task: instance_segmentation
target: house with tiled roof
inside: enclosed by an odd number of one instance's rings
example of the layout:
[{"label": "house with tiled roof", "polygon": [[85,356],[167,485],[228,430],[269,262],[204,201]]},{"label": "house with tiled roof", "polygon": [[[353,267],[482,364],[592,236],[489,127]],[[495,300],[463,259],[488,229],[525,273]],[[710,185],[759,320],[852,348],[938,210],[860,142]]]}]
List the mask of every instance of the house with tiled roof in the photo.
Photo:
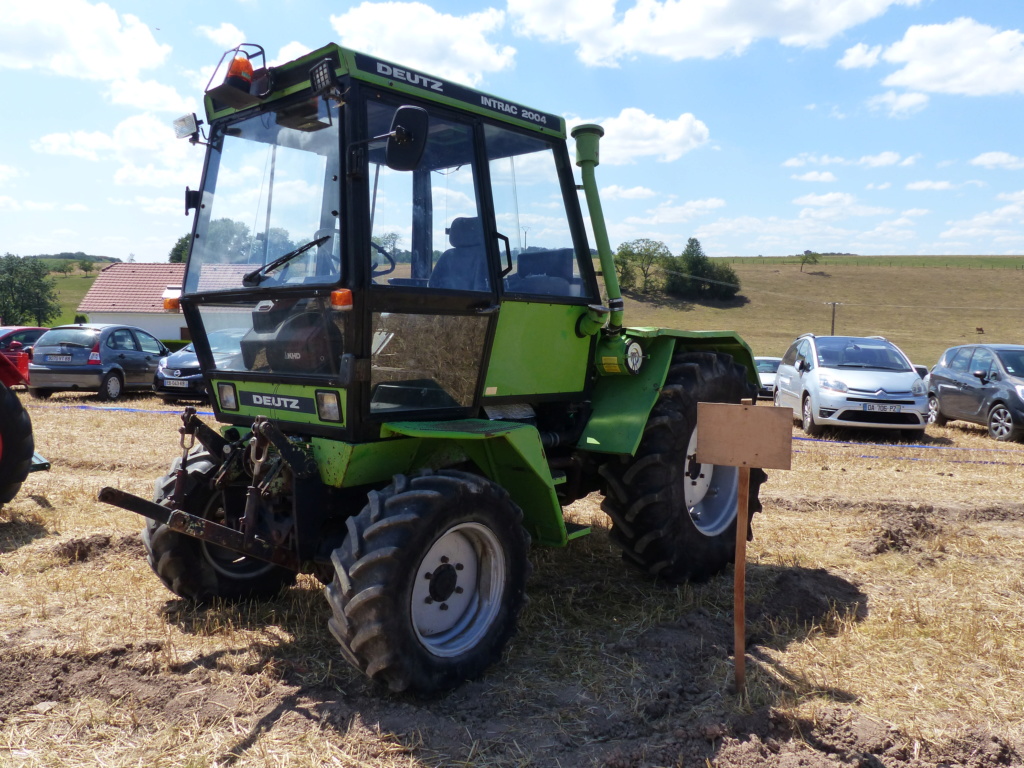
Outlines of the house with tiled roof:
[{"label": "house with tiled roof", "polygon": [[180,293],[186,266],[180,263],[114,263],[101,271],[79,305],[77,311],[88,316],[90,323],[117,323],[138,326],[163,340],[188,339],[187,327],[180,310],[164,309],[164,295]]}]

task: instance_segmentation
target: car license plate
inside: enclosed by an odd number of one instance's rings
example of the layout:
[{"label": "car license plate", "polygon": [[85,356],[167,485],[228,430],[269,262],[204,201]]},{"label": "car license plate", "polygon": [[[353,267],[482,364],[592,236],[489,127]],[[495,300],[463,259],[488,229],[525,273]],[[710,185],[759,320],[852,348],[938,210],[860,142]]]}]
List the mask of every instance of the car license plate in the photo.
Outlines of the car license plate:
[{"label": "car license plate", "polygon": [[877,404],[869,403],[864,405],[864,411],[900,413],[901,409],[901,405]]},{"label": "car license plate", "polygon": [[46,355],[46,362],[72,362],[72,356],[70,355]]},{"label": "car license plate", "polygon": [[186,388],[189,386],[190,382],[186,380],[174,379],[164,379],[164,383],[166,386],[178,388]]}]

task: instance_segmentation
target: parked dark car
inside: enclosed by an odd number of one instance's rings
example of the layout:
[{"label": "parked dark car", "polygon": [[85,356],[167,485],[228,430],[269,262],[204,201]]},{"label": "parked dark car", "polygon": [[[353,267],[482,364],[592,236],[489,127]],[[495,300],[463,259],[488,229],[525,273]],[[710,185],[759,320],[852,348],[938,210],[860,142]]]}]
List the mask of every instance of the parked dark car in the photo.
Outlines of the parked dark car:
[{"label": "parked dark car", "polygon": [[0,326],[0,353],[9,355],[19,351],[29,353],[37,340],[49,329],[44,327],[10,326]]},{"label": "parked dark car", "polygon": [[987,426],[990,436],[999,441],[1020,440],[1024,435],[1024,345],[973,344],[953,347],[946,350],[931,371],[929,381],[929,423],[941,426],[951,420],[963,420]]},{"label": "parked dark car", "polygon": [[147,332],[137,327],[112,324],[79,324],[55,327],[43,334],[36,342],[29,370],[29,392],[36,398],[47,398],[55,391],[95,391],[104,400],[116,400],[125,391],[149,390],[160,358],[169,353],[164,344]]},{"label": "parked dark car", "polygon": [[[152,384],[153,392],[165,399],[190,398],[206,398],[208,394],[205,380],[193,344],[189,343],[181,349],[160,360]],[[241,363],[240,343],[247,331],[228,329],[209,333],[208,340],[217,367],[230,369]]]}]

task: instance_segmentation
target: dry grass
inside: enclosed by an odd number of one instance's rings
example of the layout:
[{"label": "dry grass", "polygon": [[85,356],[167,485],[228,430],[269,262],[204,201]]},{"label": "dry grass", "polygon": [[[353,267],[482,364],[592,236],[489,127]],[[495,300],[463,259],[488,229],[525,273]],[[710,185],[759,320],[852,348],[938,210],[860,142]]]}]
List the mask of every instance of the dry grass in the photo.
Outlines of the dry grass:
[{"label": "dry grass", "polygon": [[[327,611],[317,584],[310,578],[270,603],[192,611],[164,589],[149,569],[136,538],[141,519],[95,501],[99,487],[111,484],[144,496],[178,453],[176,410],[152,398],[126,398],[123,410],[85,410],[100,405],[90,397],[60,394],[43,405],[25,400],[36,428],[38,450],[54,463],[51,472],[32,474],[19,496],[0,513],[0,682],[21,697],[32,680],[37,696],[0,712],[0,764],[18,766],[338,765],[343,766],[530,765],[549,749],[573,749],[595,761],[626,736],[620,727],[668,720],[670,728],[725,709],[738,712],[770,706],[794,722],[814,721],[837,701],[890,726],[925,748],[980,730],[1019,740],[1024,732],[1024,488],[1024,445],[999,445],[968,425],[931,429],[924,445],[881,441],[865,433],[812,442],[795,433],[793,470],[772,473],[748,553],[749,701],[730,695],[731,578],[665,590],[625,571],[609,542],[598,498],[587,498],[569,509],[569,518],[597,526],[594,534],[563,551],[538,550],[519,638],[485,679],[429,705],[380,692],[345,667],[325,626]],[[789,577],[846,591],[864,596],[861,616],[845,598],[805,622],[782,611]],[[665,703],[658,693],[689,687],[697,691]]]}]

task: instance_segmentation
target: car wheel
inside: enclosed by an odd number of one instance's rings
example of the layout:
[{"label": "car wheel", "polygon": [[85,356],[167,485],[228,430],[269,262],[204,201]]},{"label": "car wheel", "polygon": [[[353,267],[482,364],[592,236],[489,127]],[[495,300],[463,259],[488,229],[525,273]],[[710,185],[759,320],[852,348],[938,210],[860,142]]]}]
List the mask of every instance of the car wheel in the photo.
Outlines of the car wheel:
[{"label": "car wheel", "polygon": [[803,399],[802,408],[802,429],[808,436],[815,437],[822,434],[823,428],[814,421],[813,410],[813,405],[809,395],[805,395]]},{"label": "car wheel", "polygon": [[54,391],[48,389],[34,388],[29,388],[29,393],[32,398],[42,400],[50,398]]},{"label": "car wheel", "polygon": [[1008,408],[1003,403],[998,403],[993,407],[989,413],[988,422],[988,428],[990,436],[998,441],[1009,441],[1017,439],[1019,435],[1019,431],[1017,427],[1014,423],[1012,414]]},{"label": "car wheel", "polygon": [[948,419],[942,415],[938,399],[936,395],[929,395],[928,402],[928,424],[932,424],[938,427],[946,426]]},{"label": "car wheel", "polygon": [[102,400],[111,401],[117,400],[121,395],[123,391],[123,382],[119,374],[115,372],[110,372],[104,376],[101,382],[98,395]]}]

